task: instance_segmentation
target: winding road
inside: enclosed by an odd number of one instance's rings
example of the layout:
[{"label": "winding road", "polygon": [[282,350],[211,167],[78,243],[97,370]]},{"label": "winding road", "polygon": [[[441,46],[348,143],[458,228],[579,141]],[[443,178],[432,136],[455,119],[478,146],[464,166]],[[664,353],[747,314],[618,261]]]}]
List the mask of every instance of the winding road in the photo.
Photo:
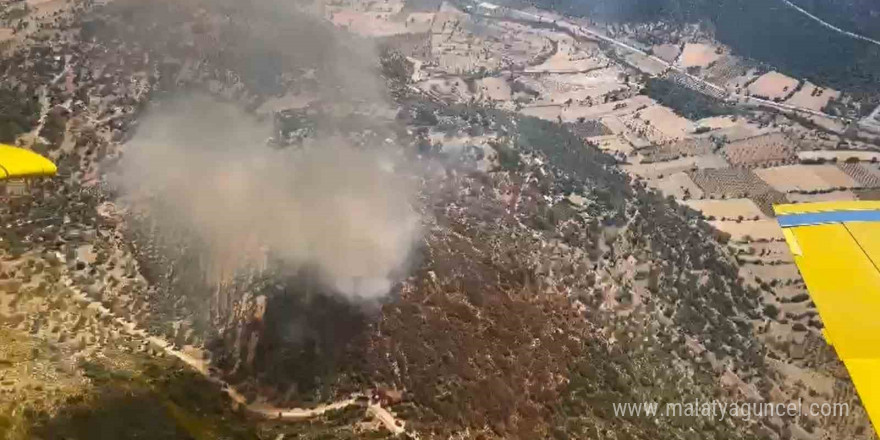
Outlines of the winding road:
[{"label": "winding road", "polygon": [[[251,415],[261,418],[282,421],[297,421],[319,416],[327,412],[341,409],[358,404],[358,399],[369,398],[364,393],[353,393],[347,398],[324,404],[311,408],[280,408],[258,403],[248,403],[244,395],[237,391],[235,387],[213,373],[207,361],[175,348],[173,344],[160,337],[154,336],[137,327],[135,323],[117,316],[102,304],[88,297],[66,274],[61,282],[72,291],[75,300],[86,303],[100,314],[112,320],[126,333],[161,349],[166,355],[173,356],[201,374],[209,381],[217,385],[238,405]],[[405,432],[405,424],[378,403],[368,400],[366,407],[367,414],[371,415],[393,434],[398,435]]]},{"label": "winding road", "polygon": [[780,0],[790,7],[809,17],[813,20],[830,29],[846,36],[871,43],[880,46],[880,41],[858,34],[844,30],[829,23],[816,16],[788,0]]}]

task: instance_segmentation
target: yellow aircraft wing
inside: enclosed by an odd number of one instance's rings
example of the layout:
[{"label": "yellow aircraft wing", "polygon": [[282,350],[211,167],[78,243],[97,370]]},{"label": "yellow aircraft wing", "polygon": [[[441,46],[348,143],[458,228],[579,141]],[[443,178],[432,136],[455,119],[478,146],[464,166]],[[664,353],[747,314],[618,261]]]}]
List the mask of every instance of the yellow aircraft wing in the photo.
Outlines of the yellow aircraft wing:
[{"label": "yellow aircraft wing", "polygon": [[880,202],[831,202],[785,205],[776,205],[774,209],[796,263],[823,321],[826,340],[832,345],[847,368],[863,404],[877,431],[880,426]]},{"label": "yellow aircraft wing", "polygon": [[42,177],[54,176],[57,172],[57,166],[49,160],[42,156],[29,150],[2,144],[0,144],[0,181],[12,178],[19,178]]}]

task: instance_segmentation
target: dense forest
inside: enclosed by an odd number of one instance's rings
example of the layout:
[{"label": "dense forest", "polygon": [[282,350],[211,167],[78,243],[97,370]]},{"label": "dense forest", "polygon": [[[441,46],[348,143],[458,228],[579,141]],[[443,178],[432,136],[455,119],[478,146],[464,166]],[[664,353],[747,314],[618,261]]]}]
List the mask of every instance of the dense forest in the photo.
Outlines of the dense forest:
[{"label": "dense forest", "polygon": [[0,87],[0,142],[13,143],[18,135],[31,129],[36,123],[39,117],[39,113],[40,107],[39,102],[34,99],[30,95],[11,88]]},{"label": "dense forest", "polygon": [[[731,48],[739,55],[764,62],[791,76],[808,79],[819,84],[860,95],[875,93],[880,85],[880,46],[848,37],[827,28],[778,0],[528,0],[508,0],[507,4],[518,7],[528,3],[540,8],[552,9],[568,15],[589,17],[598,21],[615,22],[641,22],[660,21],[687,23],[701,21],[710,23],[718,40]],[[879,20],[880,7],[868,5],[869,0],[848,0],[844,3],[828,0],[801,0],[817,5],[816,14],[829,15],[830,21],[845,26],[849,24],[833,18],[845,16],[858,23],[856,32]],[[880,26],[873,26],[873,33],[880,33]],[[849,3],[860,5],[851,10]],[[857,14],[865,17],[854,18]]]},{"label": "dense forest", "polygon": [[880,4],[875,0],[790,0],[800,7],[821,18],[827,22],[843,29],[876,39],[880,39]]},{"label": "dense forest", "polygon": [[721,101],[677,84],[670,80],[662,78],[650,78],[643,92],[659,103],[670,108],[678,114],[688,119],[697,120],[709,117],[734,114],[737,110],[732,106]]}]

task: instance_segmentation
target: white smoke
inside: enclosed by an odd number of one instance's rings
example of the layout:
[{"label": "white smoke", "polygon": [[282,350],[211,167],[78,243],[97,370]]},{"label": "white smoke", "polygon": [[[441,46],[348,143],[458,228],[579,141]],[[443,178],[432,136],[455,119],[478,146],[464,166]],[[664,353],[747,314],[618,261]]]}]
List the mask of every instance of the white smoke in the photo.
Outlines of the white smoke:
[{"label": "white smoke", "polygon": [[128,200],[147,205],[152,217],[160,220],[159,230],[166,225],[182,226],[198,235],[198,239],[207,245],[212,264],[223,278],[254,265],[265,254],[272,254],[294,270],[306,265],[316,268],[327,284],[350,299],[376,299],[387,293],[397,273],[404,268],[411,249],[418,237],[419,219],[410,205],[412,193],[408,179],[397,173],[393,155],[354,147],[340,138],[321,139],[308,148],[278,150],[265,145],[272,126],[231,105],[202,96],[189,96],[158,104],[144,116],[119,165],[117,183]]}]

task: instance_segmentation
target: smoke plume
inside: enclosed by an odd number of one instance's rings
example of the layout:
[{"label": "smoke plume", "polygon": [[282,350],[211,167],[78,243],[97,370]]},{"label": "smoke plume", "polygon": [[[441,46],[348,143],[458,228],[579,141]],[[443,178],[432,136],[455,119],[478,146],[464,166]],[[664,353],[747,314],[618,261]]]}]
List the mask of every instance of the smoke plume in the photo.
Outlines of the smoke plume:
[{"label": "smoke plume", "polygon": [[316,268],[330,287],[352,299],[372,299],[387,294],[396,272],[402,269],[418,231],[418,219],[411,207],[408,180],[396,173],[392,155],[354,147],[339,138],[322,139],[309,148],[276,150],[265,145],[271,127],[230,104],[199,96],[189,96],[158,104],[143,118],[135,137],[128,143],[119,168],[118,184],[128,199],[147,204],[152,218],[157,219],[160,233],[163,227],[191,230],[208,250],[215,275],[223,279],[240,270],[259,266],[264,254],[272,255],[294,270],[307,265]]}]

